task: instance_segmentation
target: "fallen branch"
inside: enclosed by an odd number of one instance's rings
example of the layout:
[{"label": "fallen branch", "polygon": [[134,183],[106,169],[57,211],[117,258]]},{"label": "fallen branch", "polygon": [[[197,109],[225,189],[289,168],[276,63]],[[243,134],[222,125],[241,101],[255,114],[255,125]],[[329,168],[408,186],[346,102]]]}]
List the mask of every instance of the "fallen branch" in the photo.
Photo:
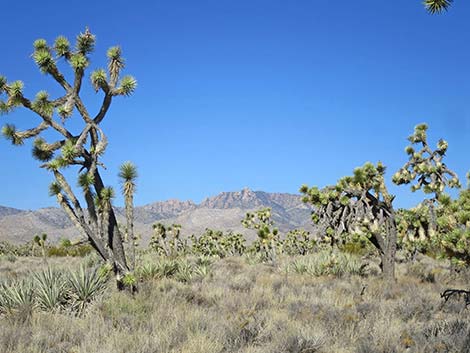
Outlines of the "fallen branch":
[{"label": "fallen branch", "polygon": [[441,294],[441,298],[444,298],[445,302],[445,303],[451,298],[457,296],[459,300],[462,296],[464,298],[466,307],[470,305],[470,291],[458,289],[447,289]]}]

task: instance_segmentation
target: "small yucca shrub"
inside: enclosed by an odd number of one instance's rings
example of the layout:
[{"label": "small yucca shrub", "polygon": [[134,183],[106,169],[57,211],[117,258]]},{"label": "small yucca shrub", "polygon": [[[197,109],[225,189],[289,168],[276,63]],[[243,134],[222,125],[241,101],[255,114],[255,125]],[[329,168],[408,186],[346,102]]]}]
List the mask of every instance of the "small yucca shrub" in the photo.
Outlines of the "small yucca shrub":
[{"label": "small yucca shrub", "polygon": [[11,313],[15,311],[20,311],[24,312],[31,313],[34,307],[34,292],[32,282],[27,280],[23,280],[9,283],[0,283],[0,313]]},{"label": "small yucca shrub", "polygon": [[174,277],[177,281],[182,282],[189,282],[191,279],[193,275],[193,266],[189,263],[185,261],[180,261],[182,262],[178,262],[178,267]]},{"label": "small yucca shrub", "polygon": [[42,272],[36,273],[33,275],[34,281],[34,298],[39,308],[48,311],[58,310],[66,304],[68,294],[67,283],[63,275],[59,272],[50,268],[49,268]]},{"label": "small yucca shrub", "polygon": [[201,265],[195,265],[193,269],[193,275],[200,279],[207,277],[209,274],[211,269],[210,265],[203,264]]},{"label": "small yucca shrub", "polygon": [[68,281],[70,288],[70,293],[73,307],[80,313],[82,312],[88,303],[104,292],[107,287],[107,277],[100,273],[99,268],[87,269],[80,267],[79,271],[69,272]]},{"label": "small yucca shrub", "polygon": [[350,254],[327,251],[320,251],[320,252],[311,256],[299,258],[288,264],[287,271],[302,274],[306,274],[314,276],[325,276],[330,275],[338,277],[346,275],[365,275],[365,271],[366,265],[362,264],[359,258]]},{"label": "small yucca shrub", "polygon": [[142,281],[152,280],[160,277],[160,274],[159,269],[157,265],[153,263],[147,263],[138,267],[136,270],[137,277]]},{"label": "small yucca shrub", "polygon": [[178,271],[179,266],[179,262],[175,260],[161,260],[156,264],[160,278],[166,277],[169,278],[174,276]]}]

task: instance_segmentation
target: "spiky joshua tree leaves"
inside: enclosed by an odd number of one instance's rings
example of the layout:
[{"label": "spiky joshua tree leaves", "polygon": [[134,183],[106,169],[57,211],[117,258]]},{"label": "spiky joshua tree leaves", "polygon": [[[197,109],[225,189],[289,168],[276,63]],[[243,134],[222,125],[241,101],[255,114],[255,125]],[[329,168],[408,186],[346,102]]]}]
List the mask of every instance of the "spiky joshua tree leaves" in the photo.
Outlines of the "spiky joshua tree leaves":
[{"label": "spiky joshua tree leaves", "polygon": [[[428,128],[427,124],[420,124],[415,127],[414,132],[408,139],[411,143],[405,150],[409,157],[409,161],[397,172],[393,176],[392,180],[396,185],[415,183],[411,186],[413,192],[422,189],[425,194],[434,194],[433,200],[437,200],[439,196],[444,192],[445,187],[460,187],[458,176],[442,162],[448,148],[448,142],[444,140],[439,140],[435,150],[432,150],[427,140],[427,132]],[[416,150],[415,145],[419,145]]]},{"label": "spiky joshua tree leaves", "polygon": [[[101,106],[95,114],[88,110],[80,94],[86,70],[90,63],[90,57],[95,45],[95,37],[87,28],[84,33],[78,34],[74,47],[67,38],[60,36],[50,45],[43,39],[36,40],[32,57],[42,73],[51,77],[63,90],[63,96],[52,98],[47,91],[39,91],[33,100],[26,97],[21,80],[10,82],[4,77],[0,75],[0,113],[7,114],[20,107],[25,108],[33,113],[38,119],[38,124],[30,129],[21,132],[12,124],[5,125],[2,130],[3,135],[15,145],[22,145],[26,139],[33,139],[33,157],[42,162],[41,167],[51,172],[56,177],[50,188],[50,194],[54,196],[72,221],[89,241],[103,259],[113,264],[118,280],[129,271],[122,240],[112,205],[113,190],[105,186],[99,170],[103,165],[100,160],[107,148],[108,140],[100,125],[105,118],[114,97],[131,95],[136,87],[136,80],[130,76],[121,77],[124,61],[119,47],[112,47],[107,51],[108,62],[107,69],[99,69],[91,73],[90,78],[94,90],[103,94]],[[84,208],[75,194],[71,185],[62,172],[66,167],[77,166],[79,170],[78,184],[82,190],[86,208]],[[129,177],[123,184],[127,205],[133,191],[133,178],[126,171],[122,176]],[[67,121],[73,117],[80,119],[83,125],[82,130],[76,133],[67,125]],[[41,134],[47,130],[52,130],[61,138],[49,142]],[[68,65],[72,72],[72,80],[67,79],[60,67]]]},{"label": "spiky joshua tree leaves", "polygon": [[375,165],[369,162],[360,167],[355,169],[353,175],[342,178],[333,186],[328,186],[322,189],[315,187],[309,188],[306,184],[301,187],[300,192],[304,195],[303,201],[312,205],[316,208],[312,213],[312,220],[317,226],[319,236],[324,238],[331,243],[337,243],[349,235],[359,235],[367,238],[377,249],[381,258],[381,268],[386,279],[393,280],[394,276],[397,233],[393,203],[394,197],[388,193],[384,180],[385,168],[380,162]]},{"label": "spiky joshua tree leaves", "polygon": [[432,14],[438,14],[448,10],[451,5],[453,1],[454,0],[424,0],[424,5],[427,11]]}]

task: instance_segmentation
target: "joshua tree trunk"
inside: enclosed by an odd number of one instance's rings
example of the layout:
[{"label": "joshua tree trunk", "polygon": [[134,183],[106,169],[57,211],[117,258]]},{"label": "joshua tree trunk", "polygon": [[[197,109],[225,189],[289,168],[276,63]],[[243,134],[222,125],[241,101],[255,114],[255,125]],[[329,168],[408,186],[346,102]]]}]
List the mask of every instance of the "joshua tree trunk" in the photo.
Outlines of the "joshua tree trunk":
[{"label": "joshua tree trunk", "polygon": [[371,242],[377,249],[380,255],[380,261],[381,259],[380,267],[382,271],[382,277],[388,281],[395,281],[395,258],[397,246],[397,230],[396,228],[394,212],[392,211],[389,219],[385,222],[386,231],[386,235],[379,233],[372,234]]},{"label": "joshua tree trunk", "polygon": [[384,245],[384,249],[380,251],[381,259],[381,267],[383,274],[383,276],[386,280],[395,281],[395,266],[396,244],[396,232],[388,235],[386,241]]}]

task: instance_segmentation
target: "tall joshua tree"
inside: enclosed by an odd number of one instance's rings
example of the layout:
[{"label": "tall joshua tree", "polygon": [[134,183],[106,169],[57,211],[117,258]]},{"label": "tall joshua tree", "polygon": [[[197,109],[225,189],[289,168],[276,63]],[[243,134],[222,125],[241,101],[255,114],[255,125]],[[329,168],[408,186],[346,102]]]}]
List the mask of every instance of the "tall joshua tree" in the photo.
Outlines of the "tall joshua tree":
[{"label": "tall joshua tree", "polygon": [[450,258],[455,265],[466,266],[470,263],[470,188],[460,189],[458,198],[453,199],[445,193],[447,188],[461,188],[457,174],[443,162],[448,148],[447,141],[440,139],[434,149],[428,144],[427,131],[427,124],[416,125],[414,133],[408,138],[412,145],[406,148],[409,158],[408,162],[394,175],[393,180],[395,184],[411,184],[412,192],[420,190],[432,196],[422,201],[417,207],[410,210],[402,210],[398,222],[402,237],[401,241],[404,246],[413,250],[425,250],[429,247],[442,251],[442,254]]},{"label": "tall joshua tree", "polygon": [[333,186],[328,186],[322,189],[315,187],[310,188],[306,185],[301,186],[300,192],[304,194],[303,201],[311,204],[316,208],[312,213],[312,220],[317,225],[320,236],[327,237],[333,243],[350,234],[356,234],[364,236],[377,248],[381,258],[381,268],[385,279],[394,281],[397,230],[393,205],[394,196],[388,193],[384,180],[385,168],[380,162],[375,165],[369,162],[360,167],[355,169],[353,175],[342,178]]},{"label": "tall joshua tree", "polygon": [[[408,155],[409,159],[402,168],[393,175],[392,181],[397,185],[412,184],[411,188],[412,192],[421,190],[426,194],[431,194],[432,197],[424,200],[418,208],[425,208],[429,215],[429,223],[423,227],[417,227],[416,232],[422,229],[429,233],[430,237],[434,236],[437,228],[437,218],[435,209],[446,188],[460,188],[460,183],[457,174],[446,166],[443,160],[446,154],[448,147],[448,142],[442,139],[438,141],[436,149],[432,149],[428,142],[427,136],[428,124],[420,124],[415,127],[414,132],[408,139],[412,144],[404,149]],[[417,213],[420,210],[416,209]]]},{"label": "tall joshua tree", "polygon": [[[103,259],[112,263],[119,283],[123,275],[129,271],[122,238],[111,202],[114,195],[112,188],[105,186],[100,174],[100,168],[104,166],[100,160],[106,150],[109,141],[99,125],[104,121],[113,99],[118,96],[130,96],[138,85],[132,76],[120,76],[125,64],[119,46],[111,47],[107,52],[108,62],[107,69],[99,69],[92,72],[90,76],[92,86],[97,93],[102,91],[103,99],[99,109],[94,115],[88,110],[80,94],[84,77],[95,45],[95,36],[88,29],[77,36],[75,46],[71,46],[67,38],[59,36],[51,46],[43,39],[36,40],[32,57],[42,73],[49,76],[62,88],[64,93],[59,97],[52,99],[47,91],[40,91],[33,100],[26,97],[23,91],[23,82],[19,81],[9,82],[5,77],[0,76],[0,112],[6,114],[20,107],[25,108],[33,113],[38,119],[38,124],[31,129],[20,131],[12,124],[5,125],[2,130],[3,135],[15,145],[23,145],[25,140],[34,138],[33,147],[33,157],[42,162],[41,167],[51,172],[55,179],[50,188],[50,194],[56,196],[58,202],[75,225],[89,241]],[[78,184],[82,189],[86,210],[82,206],[71,185],[62,172],[65,168],[75,166],[79,168]],[[77,133],[72,131],[66,122],[73,117],[81,120],[83,124],[82,130]],[[47,130],[54,130],[60,137],[57,141],[48,141],[40,135]],[[69,81],[60,69],[61,62],[70,66],[73,77]]]},{"label": "tall joshua tree", "polygon": [[126,224],[126,228],[124,240],[126,242],[130,242],[131,258],[132,267],[135,268],[135,247],[137,246],[136,241],[137,240],[134,235],[134,223],[133,225],[134,215],[133,200],[136,187],[135,183],[138,176],[137,169],[133,163],[129,162],[125,162],[125,163],[121,165],[120,170],[118,175],[121,181],[122,187],[122,192],[124,196],[125,200]]}]

